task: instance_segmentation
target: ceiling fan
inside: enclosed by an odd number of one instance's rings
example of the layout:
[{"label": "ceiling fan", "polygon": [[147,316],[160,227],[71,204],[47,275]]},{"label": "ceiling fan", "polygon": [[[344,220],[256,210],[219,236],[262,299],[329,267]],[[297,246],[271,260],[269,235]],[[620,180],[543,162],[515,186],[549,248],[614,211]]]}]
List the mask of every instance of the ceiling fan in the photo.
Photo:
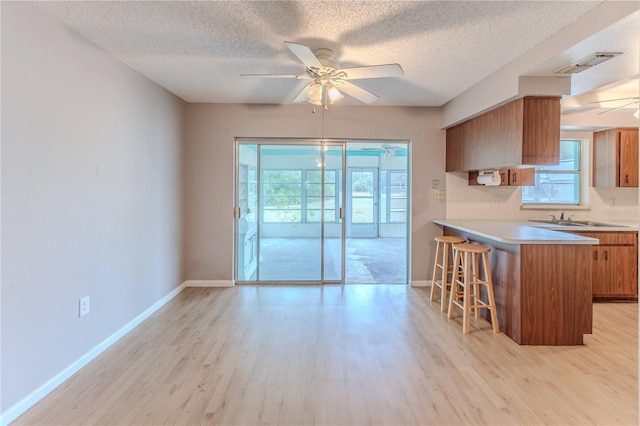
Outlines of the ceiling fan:
[{"label": "ceiling fan", "polygon": [[357,144],[351,144],[354,146],[354,150],[361,151],[371,151],[379,154],[381,158],[390,158],[396,156],[398,152],[406,152],[407,148],[405,144],[383,143],[371,143]]},{"label": "ceiling fan", "polygon": [[343,99],[343,92],[364,103],[369,104],[374,102],[380,97],[350,82],[349,80],[390,77],[399,77],[405,75],[400,64],[389,64],[340,69],[339,65],[331,59],[334,51],[324,48],[317,49],[313,51],[307,46],[291,42],[284,42],[287,46],[306,67],[306,74],[241,74],[241,77],[284,78],[302,79],[311,80],[294,99],[294,103],[307,101],[315,105],[320,105],[327,109],[328,104],[334,104]]}]

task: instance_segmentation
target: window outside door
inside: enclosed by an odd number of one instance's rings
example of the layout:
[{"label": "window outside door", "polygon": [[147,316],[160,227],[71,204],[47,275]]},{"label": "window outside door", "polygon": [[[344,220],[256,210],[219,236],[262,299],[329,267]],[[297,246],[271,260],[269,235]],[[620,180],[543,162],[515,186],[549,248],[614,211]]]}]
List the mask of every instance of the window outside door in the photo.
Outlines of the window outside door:
[{"label": "window outside door", "polygon": [[348,168],[347,191],[349,195],[347,198],[347,238],[378,238],[378,170],[374,168]]}]

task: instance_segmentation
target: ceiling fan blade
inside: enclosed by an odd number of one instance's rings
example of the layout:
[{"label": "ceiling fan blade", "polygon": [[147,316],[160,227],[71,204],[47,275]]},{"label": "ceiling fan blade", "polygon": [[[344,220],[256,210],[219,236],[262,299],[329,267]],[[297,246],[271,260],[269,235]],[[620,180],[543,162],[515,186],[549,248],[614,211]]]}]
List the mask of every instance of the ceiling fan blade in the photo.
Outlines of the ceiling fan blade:
[{"label": "ceiling fan blade", "polygon": [[369,104],[374,102],[380,97],[352,83],[345,81],[340,87],[339,85],[339,90],[359,100],[364,103]]},{"label": "ceiling fan blade", "polygon": [[292,102],[294,103],[298,103],[305,102],[308,100],[307,92],[311,84],[313,84],[314,83],[310,83],[306,85],[305,85],[301,92],[296,96]]},{"label": "ceiling fan blade", "polygon": [[602,103],[607,102],[611,102],[625,100],[633,99],[637,100],[640,98],[638,97],[625,97],[627,98],[610,99],[592,102],[588,102],[591,104]]},{"label": "ceiling fan blade", "polygon": [[599,115],[610,112],[627,107],[627,106],[637,104],[640,102],[638,101],[633,101],[635,102],[627,103],[627,104],[612,108],[608,109],[605,111],[599,113],[598,115]]},{"label": "ceiling fan blade", "polygon": [[354,68],[342,69],[339,71],[347,73],[346,79],[362,79],[371,78],[394,77],[400,77],[404,75],[402,67],[398,64],[387,64],[383,65],[379,65],[358,67]]},{"label": "ceiling fan blade", "polygon": [[241,74],[240,77],[247,77],[251,78],[255,77],[262,78],[286,78],[305,79],[309,79],[310,77],[308,75],[304,74],[300,75],[292,74]]},{"label": "ceiling fan blade", "polygon": [[307,68],[313,68],[322,69],[323,66],[315,55],[310,48],[304,45],[284,41],[287,46],[298,58]]}]

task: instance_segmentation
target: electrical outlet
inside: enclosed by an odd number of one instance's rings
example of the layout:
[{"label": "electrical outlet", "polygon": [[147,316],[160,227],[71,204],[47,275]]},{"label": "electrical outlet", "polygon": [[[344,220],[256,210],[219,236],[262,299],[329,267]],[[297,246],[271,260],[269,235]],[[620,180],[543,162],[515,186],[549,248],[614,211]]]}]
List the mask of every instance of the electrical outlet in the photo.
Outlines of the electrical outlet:
[{"label": "electrical outlet", "polygon": [[90,313],[90,296],[85,296],[79,300],[79,317],[82,317]]}]

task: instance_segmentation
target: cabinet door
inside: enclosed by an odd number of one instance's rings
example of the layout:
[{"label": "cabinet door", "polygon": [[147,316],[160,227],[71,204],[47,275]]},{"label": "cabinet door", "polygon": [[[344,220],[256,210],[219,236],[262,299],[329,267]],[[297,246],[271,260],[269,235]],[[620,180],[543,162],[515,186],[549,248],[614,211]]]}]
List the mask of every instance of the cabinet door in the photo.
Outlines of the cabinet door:
[{"label": "cabinet door", "polygon": [[612,246],[608,247],[603,247],[605,260],[609,262],[608,266],[611,271],[611,288],[614,295],[619,296],[624,296],[637,297],[637,261],[634,248],[627,246]]},{"label": "cabinet door", "polygon": [[501,180],[500,186],[508,186],[509,184],[509,169],[501,169],[500,168],[499,173]]},{"label": "cabinet door", "polygon": [[593,133],[593,158],[592,165],[593,187],[617,187],[617,150],[616,129],[611,129]]},{"label": "cabinet door", "polygon": [[592,289],[593,297],[608,298],[634,298],[638,296],[637,287],[638,283],[637,278],[637,264],[635,248],[630,246],[604,246],[593,248],[593,262]]},{"label": "cabinet door", "polygon": [[592,289],[592,293],[593,297],[605,297],[613,295],[612,288],[614,287],[611,285],[612,279],[611,271],[609,268],[609,264],[604,256],[604,249],[601,247],[594,246],[593,251]]},{"label": "cabinet door", "polygon": [[618,131],[620,163],[619,186],[624,187],[638,187],[638,129],[622,129]]},{"label": "cabinet door", "polygon": [[535,186],[535,168],[524,168],[518,169],[514,168],[509,170],[509,186]]}]

